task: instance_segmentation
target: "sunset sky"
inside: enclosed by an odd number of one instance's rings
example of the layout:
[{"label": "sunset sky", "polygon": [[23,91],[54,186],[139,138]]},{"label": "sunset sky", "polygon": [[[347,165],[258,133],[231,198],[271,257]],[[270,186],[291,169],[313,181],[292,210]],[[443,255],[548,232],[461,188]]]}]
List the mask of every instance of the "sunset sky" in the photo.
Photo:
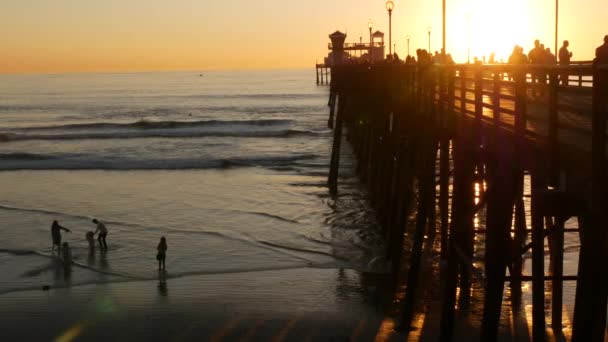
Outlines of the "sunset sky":
[{"label": "sunset sky", "polygon": [[[338,29],[348,33],[347,41],[369,40],[367,24],[370,18],[376,29],[388,32],[388,17],[383,0],[310,0],[304,1],[252,0],[108,0],[100,1],[66,0],[2,0],[0,4],[0,42],[0,72],[131,71],[164,70],[194,70],[310,67],[327,54],[328,34]],[[458,62],[466,61],[468,45],[471,50],[471,57],[487,55],[495,50],[498,59],[507,57],[514,44],[520,44],[528,51],[536,37],[553,49],[555,0],[447,0],[448,50]],[[570,41],[575,60],[590,60],[608,30],[606,23],[606,0],[560,0],[560,44],[564,38]],[[431,50],[439,50],[441,42],[441,0],[426,1],[394,0],[393,25],[393,40],[401,57],[405,55],[406,35],[410,35],[411,51],[428,46],[427,27],[431,27]]]}]

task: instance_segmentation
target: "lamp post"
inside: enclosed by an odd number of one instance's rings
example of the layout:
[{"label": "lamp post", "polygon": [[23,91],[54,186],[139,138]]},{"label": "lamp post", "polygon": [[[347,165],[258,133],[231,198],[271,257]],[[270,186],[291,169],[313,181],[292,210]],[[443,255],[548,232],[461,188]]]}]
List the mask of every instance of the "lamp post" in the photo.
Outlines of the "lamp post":
[{"label": "lamp post", "polygon": [[556,0],[555,9],[555,48],[554,55],[555,53],[556,63],[558,59],[558,21],[559,17],[558,16],[559,0]]},{"label": "lamp post", "polygon": [[430,55],[431,53],[431,27],[429,27],[431,26],[427,27],[428,37],[428,51]]},{"label": "lamp post", "polygon": [[443,0],[442,3],[442,48],[444,55],[446,52],[446,0]]},{"label": "lamp post", "polygon": [[371,63],[372,59],[372,51],[373,45],[372,32],[373,24],[371,20],[371,18],[368,23],[369,33],[369,42],[370,46],[369,51],[369,60]]},{"label": "lamp post", "polygon": [[393,1],[389,0],[386,3],[386,8],[388,12],[389,20],[389,55],[393,54],[392,53],[391,48],[391,24],[392,11],[394,7],[394,5]]},{"label": "lamp post", "polygon": [[410,35],[408,35],[406,36],[407,46],[407,56],[411,55],[410,54],[410,44],[409,46],[410,40]]}]

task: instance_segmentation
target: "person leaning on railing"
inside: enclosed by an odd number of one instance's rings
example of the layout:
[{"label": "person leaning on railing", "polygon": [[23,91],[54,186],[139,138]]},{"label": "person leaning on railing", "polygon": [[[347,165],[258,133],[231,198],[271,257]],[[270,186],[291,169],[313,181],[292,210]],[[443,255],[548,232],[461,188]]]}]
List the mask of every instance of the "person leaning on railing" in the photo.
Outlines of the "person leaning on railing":
[{"label": "person leaning on railing", "polygon": [[[568,49],[569,45],[569,41],[568,40],[564,40],[563,45],[559,50],[559,65],[562,66],[566,66],[570,65],[570,62],[573,54]],[[564,71],[560,76],[560,81],[562,85],[568,85],[568,80],[569,76],[567,71]]]},{"label": "person leaning on railing", "polygon": [[596,57],[594,61],[595,63],[600,64],[608,64],[608,35],[604,35],[604,44],[597,48],[596,51]]}]

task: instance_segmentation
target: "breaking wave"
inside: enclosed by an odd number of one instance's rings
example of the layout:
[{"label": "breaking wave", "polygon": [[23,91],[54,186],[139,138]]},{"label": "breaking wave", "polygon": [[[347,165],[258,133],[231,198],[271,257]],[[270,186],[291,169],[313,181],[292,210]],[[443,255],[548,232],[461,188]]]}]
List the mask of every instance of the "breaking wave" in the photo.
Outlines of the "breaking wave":
[{"label": "breaking wave", "polygon": [[[30,159],[25,158],[9,158],[11,154],[0,158],[0,170],[6,171],[19,170],[167,170],[200,169],[223,169],[235,167],[273,167],[290,165],[299,161],[317,158],[316,154],[308,154],[288,156],[281,156],[241,157],[217,159],[187,158],[177,159],[143,159],[139,160],[129,159],[115,159],[99,157],[90,157],[84,156],[72,158],[64,158],[52,155],[42,155],[32,154]],[[29,154],[19,153],[19,157],[25,157]],[[2,160],[10,161],[10,163],[1,163]]]}]

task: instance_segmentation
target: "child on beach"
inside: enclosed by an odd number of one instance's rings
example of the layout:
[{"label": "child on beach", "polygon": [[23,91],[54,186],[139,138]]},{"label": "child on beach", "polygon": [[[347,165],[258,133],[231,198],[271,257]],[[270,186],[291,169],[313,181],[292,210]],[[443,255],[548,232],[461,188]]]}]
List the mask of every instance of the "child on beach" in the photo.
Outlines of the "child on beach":
[{"label": "child on beach", "polygon": [[97,230],[93,233],[95,234],[99,232],[98,239],[100,246],[100,248],[104,249],[107,251],[108,249],[106,239],[108,232],[108,230],[104,223],[96,219],[93,219],[92,222],[97,225]]},{"label": "child on beach", "polygon": [[159,243],[157,247],[158,254],[157,255],[158,264],[159,266],[159,270],[161,270],[161,262],[162,264],[162,269],[164,270],[166,269],[165,262],[167,246],[166,240],[164,236],[162,236]]}]

